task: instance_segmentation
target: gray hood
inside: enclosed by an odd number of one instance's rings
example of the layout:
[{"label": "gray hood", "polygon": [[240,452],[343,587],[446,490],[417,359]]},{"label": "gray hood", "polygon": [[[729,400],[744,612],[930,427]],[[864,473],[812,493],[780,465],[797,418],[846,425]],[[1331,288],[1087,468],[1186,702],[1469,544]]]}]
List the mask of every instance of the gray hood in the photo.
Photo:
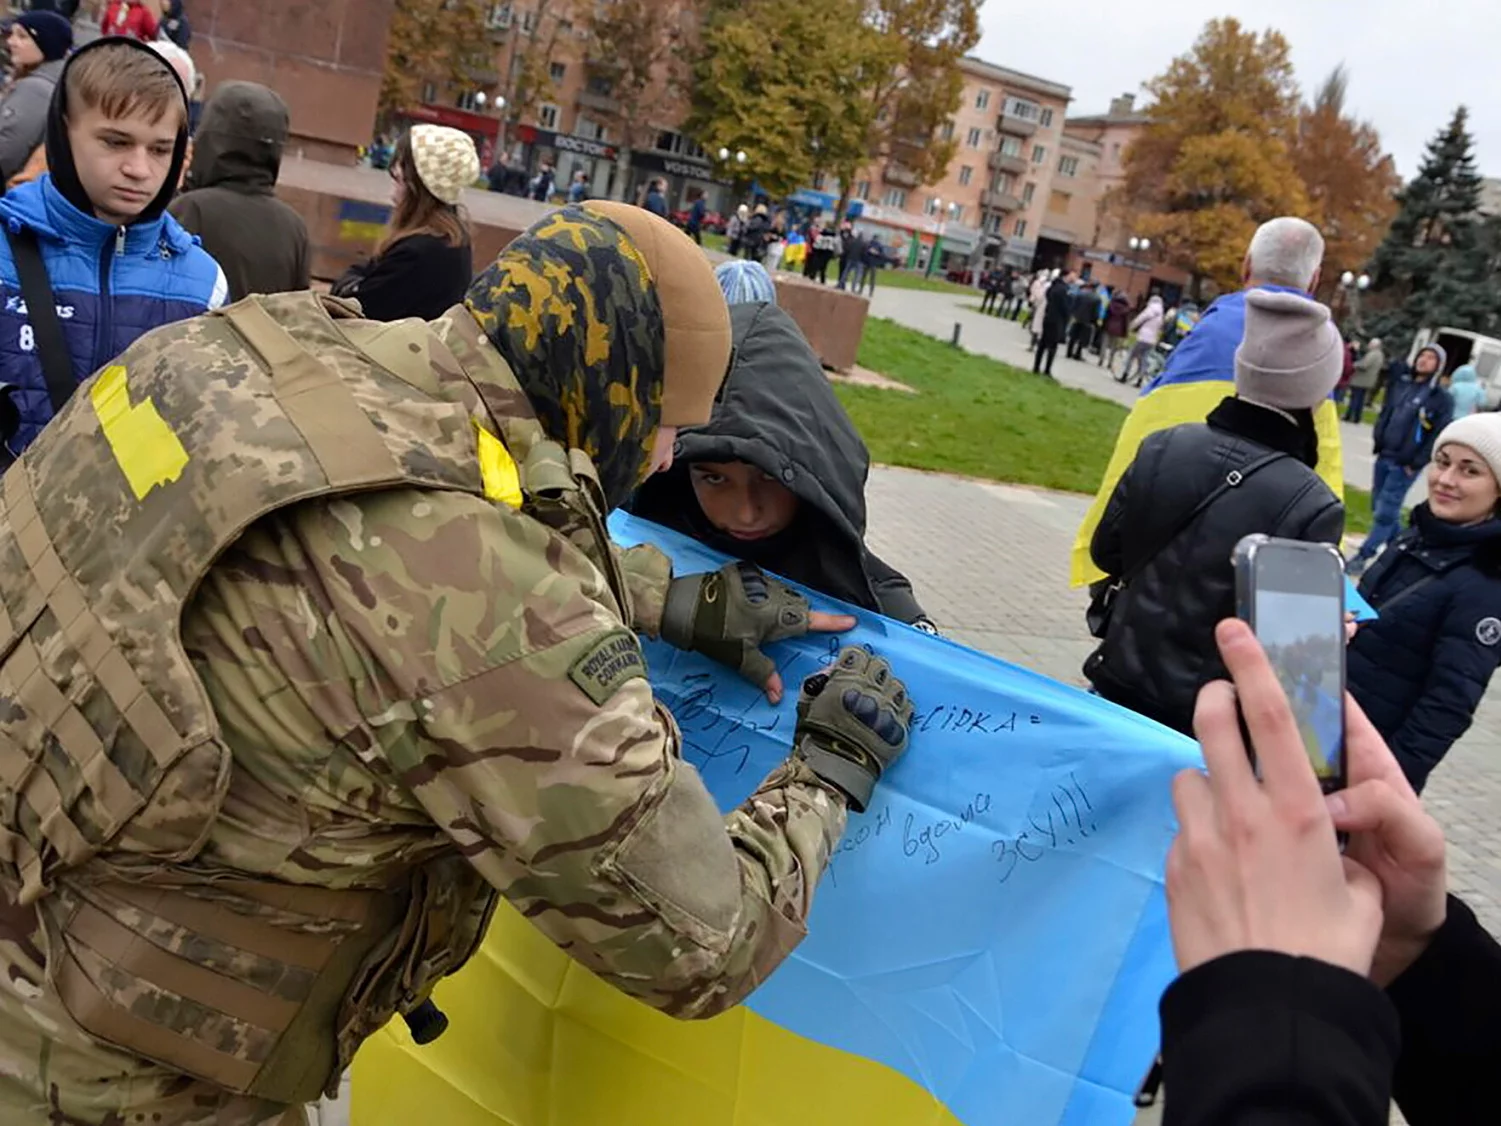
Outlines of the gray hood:
[{"label": "gray hood", "polygon": [[187,187],[193,189],[221,186],[250,193],[270,194],[274,188],[289,130],[289,111],[279,95],[265,86],[248,82],[226,82],[220,85],[204,108],[194,142],[194,151]]},{"label": "gray hood", "polygon": [[[731,305],[734,351],[731,368],[709,424],[680,432],[673,468],[646,481],[627,507],[637,515],[686,533],[725,552],[754,562],[849,602],[873,608],[875,602],[863,544],[866,522],[864,490],[869,468],[869,454],[796,322],[787,313],[771,303]],[[790,530],[762,544],[745,544],[723,537],[702,518],[689,477],[688,464],[700,461],[741,461],[755,466],[785,485],[803,502],[798,520]]]}]

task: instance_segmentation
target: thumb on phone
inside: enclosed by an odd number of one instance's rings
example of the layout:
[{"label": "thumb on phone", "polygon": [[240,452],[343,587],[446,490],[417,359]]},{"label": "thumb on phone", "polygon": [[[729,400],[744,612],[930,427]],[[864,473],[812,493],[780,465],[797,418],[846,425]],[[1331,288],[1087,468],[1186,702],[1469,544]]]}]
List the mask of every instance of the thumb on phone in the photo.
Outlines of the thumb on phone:
[{"label": "thumb on phone", "polygon": [[1441,830],[1416,801],[1394,789],[1384,779],[1371,779],[1327,797],[1326,802],[1335,827],[1342,832],[1375,836],[1392,860],[1405,866],[1443,868],[1444,838]]}]

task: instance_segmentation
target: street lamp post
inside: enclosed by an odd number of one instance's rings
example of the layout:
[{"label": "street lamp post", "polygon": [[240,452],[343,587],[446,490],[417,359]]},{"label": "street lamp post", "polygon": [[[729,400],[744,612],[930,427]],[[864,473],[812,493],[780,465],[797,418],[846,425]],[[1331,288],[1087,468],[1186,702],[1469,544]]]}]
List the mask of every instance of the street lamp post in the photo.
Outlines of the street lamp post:
[{"label": "street lamp post", "polygon": [[744,174],[744,166],[749,158],[744,150],[731,151],[728,147],[721,146],[715,154],[734,185],[734,189],[737,193]]},{"label": "street lamp post", "polygon": [[954,203],[946,204],[940,199],[934,199],[934,210],[938,217],[938,226],[934,243],[929,255],[925,277],[931,277],[940,254],[948,216],[961,205]]},{"label": "street lamp post", "polygon": [[[504,154],[505,134],[505,108],[507,104],[506,98],[500,94],[496,94],[494,98],[494,104],[498,117],[498,122],[496,140],[496,158],[502,158]],[[491,99],[484,91],[476,92],[474,103],[478,111],[482,113]]]},{"label": "street lamp post", "polygon": [[1130,265],[1130,288],[1134,291],[1135,279],[1138,268],[1136,256],[1137,252],[1144,253],[1150,249],[1151,245],[1150,239],[1145,237],[1131,236],[1127,244],[1132,253],[1132,257]]},{"label": "street lamp post", "polygon": [[1358,277],[1351,271],[1346,270],[1340,277],[1340,286],[1347,312],[1352,313],[1355,327],[1358,332],[1363,332],[1361,302],[1361,296],[1371,283],[1369,275],[1362,273]]}]

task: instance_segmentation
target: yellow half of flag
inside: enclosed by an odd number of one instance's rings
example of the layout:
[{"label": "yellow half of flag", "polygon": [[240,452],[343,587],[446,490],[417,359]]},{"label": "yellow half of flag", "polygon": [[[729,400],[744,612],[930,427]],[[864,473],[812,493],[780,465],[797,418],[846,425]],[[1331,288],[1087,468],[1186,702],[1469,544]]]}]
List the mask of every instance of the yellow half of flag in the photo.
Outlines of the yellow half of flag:
[{"label": "yellow half of flag", "polygon": [[[1090,543],[1119,479],[1134,460],[1142,442],[1154,432],[1189,422],[1203,422],[1222,400],[1236,392],[1232,380],[1199,380],[1191,382],[1165,383],[1149,390],[1137,400],[1124,422],[1098,492],[1078,532],[1071,553],[1070,582],[1074,587],[1083,586],[1107,577],[1090,558]],[[1313,414],[1319,437],[1318,472],[1338,497],[1345,495],[1338,407],[1332,400],[1325,400]]]},{"label": "yellow half of flag", "polygon": [[353,1065],[351,1126],[408,1126],[416,1122],[450,1126],[829,1126],[840,1122],[872,1126],[961,1126],[958,1119],[918,1084],[879,1063],[805,1039],[742,1007],[706,1022],[677,1022],[618,992],[575,963],[506,903],[500,904],[480,952],[462,971],[441,985],[433,997],[451,1021],[449,1030],[431,1045],[417,1046],[399,1020],[366,1042]]}]

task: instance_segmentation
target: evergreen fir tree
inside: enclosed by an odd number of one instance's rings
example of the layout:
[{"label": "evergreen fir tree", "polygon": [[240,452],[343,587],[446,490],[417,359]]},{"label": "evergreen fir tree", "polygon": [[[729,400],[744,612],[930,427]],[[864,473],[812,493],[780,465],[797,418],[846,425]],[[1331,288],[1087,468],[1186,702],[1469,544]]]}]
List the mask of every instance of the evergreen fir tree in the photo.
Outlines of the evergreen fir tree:
[{"label": "evergreen fir tree", "polygon": [[1497,324],[1498,305],[1494,284],[1498,229],[1480,214],[1481,179],[1476,168],[1466,107],[1460,106],[1448,126],[1429,143],[1419,174],[1398,195],[1399,210],[1387,235],[1372,259],[1371,327],[1385,339],[1405,348],[1420,327],[1445,325],[1490,333]]}]

